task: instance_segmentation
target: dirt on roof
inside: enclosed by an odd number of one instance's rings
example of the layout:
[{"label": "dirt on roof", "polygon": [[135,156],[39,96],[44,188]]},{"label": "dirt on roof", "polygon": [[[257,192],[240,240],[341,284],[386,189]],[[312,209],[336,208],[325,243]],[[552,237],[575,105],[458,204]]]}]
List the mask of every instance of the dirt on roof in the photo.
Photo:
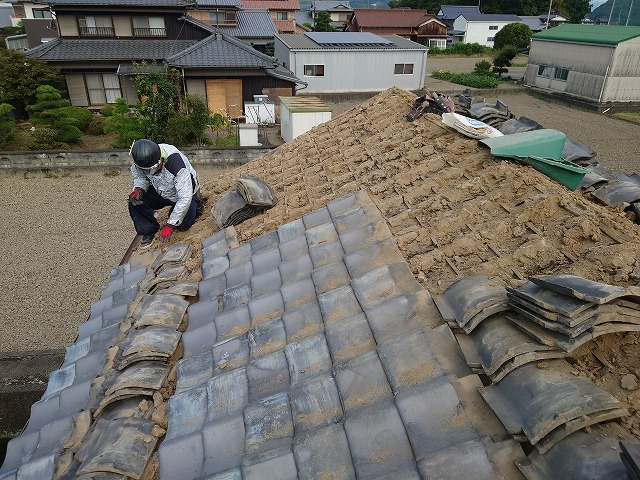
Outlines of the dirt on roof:
[{"label": "dirt on roof", "polygon": [[[220,195],[234,188],[234,181],[243,173],[260,177],[274,189],[278,203],[274,208],[235,227],[240,241],[245,242],[324,206],[331,200],[361,189],[366,191],[386,220],[400,249],[418,280],[432,295],[440,294],[455,281],[467,276],[483,274],[502,279],[508,286],[519,287],[532,275],[559,273],[578,275],[591,280],[623,286],[640,284],[640,228],[623,208],[612,208],[598,204],[588,191],[571,191],[530,167],[492,157],[488,148],[443,125],[438,115],[428,114],[411,123],[404,118],[416,96],[407,91],[391,88],[260,158],[202,185],[212,207]],[[621,422],[630,431],[640,437],[640,389],[630,390],[621,387],[621,377],[630,374],[640,378],[640,335],[636,333],[606,335],[588,343],[575,352],[571,360],[581,375],[589,377],[624,403],[632,414]],[[202,240],[213,234],[217,229],[209,217],[193,226],[186,239],[198,250]],[[602,375],[602,359],[610,365]]]}]

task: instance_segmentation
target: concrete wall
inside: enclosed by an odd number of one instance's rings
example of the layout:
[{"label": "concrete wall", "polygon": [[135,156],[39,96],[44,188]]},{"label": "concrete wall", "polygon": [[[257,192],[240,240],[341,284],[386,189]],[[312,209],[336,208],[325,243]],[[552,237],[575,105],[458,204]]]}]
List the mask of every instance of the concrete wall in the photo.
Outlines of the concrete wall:
[{"label": "concrete wall", "polygon": [[[132,160],[127,150],[108,150],[110,151],[34,152],[0,152],[0,172],[7,172],[37,170],[50,170],[83,168],[116,169],[130,166]],[[193,165],[241,165],[257,158],[271,150],[263,147],[245,147],[243,148],[213,149],[201,149],[183,150]]]}]

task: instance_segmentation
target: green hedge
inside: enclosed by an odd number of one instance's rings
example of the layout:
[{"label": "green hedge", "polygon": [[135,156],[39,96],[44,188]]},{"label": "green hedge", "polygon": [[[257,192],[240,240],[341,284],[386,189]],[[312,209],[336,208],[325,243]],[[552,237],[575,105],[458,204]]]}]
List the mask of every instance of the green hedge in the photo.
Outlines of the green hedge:
[{"label": "green hedge", "polygon": [[438,79],[447,81],[458,84],[475,88],[495,88],[500,84],[500,80],[493,75],[464,74],[441,71],[432,72],[432,77]]},{"label": "green hedge", "polygon": [[429,54],[458,55],[462,56],[483,55],[493,55],[493,49],[479,44],[480,43],[457,43],[445,49],[443,49],[432,47],[429,48]]}]

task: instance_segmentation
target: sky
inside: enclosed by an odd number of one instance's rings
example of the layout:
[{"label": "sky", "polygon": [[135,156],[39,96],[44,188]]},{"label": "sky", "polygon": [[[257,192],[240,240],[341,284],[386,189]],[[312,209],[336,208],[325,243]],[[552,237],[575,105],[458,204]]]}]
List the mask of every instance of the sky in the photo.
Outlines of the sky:
[{"label": "sky", "polygon": [[606,0],[594,0],[591,2],[592,6],[592,11],[596,9],[596,8],[604,3],[606,3]]}]

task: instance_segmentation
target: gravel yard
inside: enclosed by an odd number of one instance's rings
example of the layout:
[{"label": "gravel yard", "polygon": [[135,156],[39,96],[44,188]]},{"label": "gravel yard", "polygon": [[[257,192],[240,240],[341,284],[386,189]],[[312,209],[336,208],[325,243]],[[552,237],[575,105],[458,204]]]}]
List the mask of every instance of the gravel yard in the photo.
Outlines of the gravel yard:
[{"label": "gravel yard", "polygon": [[[0,244],[3,254],[0,264],[0,302],[3,306],[0,316],[0,352],[62,348],[74,340],[80,323],[87,319],[91,303],[99,298],[101,285],[108,281],[110,269],[119,263],[135,234],[127,212],[126,201],[131,185],[129,172],[125,170],[119,175],[109,176],[97,171],[72,172],[65,176],[46,176],[40,173],[13,173],[0,176],[0,186],[6,193],[0,205],[5,218]],[[628,173],[640,172],[640,126],[605,115],[586,111],[531,96],[525,88],[513,86],[490,96],[485,94],[487,101],[503,100],[517,116],[526,116],[549,128],[560,130],[570,139],[585,143],[595,150],[601,164]],[[429,79],[426,87],[441,93],[454,93],[465,88]],[[357,106],[358,102],[328,102],[335,117]],[[219,169],[200,167],[198,171],[203,183],[220,175]],[[441,68],[440,63],[430,59],[428,71]],[[462,71],[469,71],[479,59],[472,59],[471,68],[465,67]],[[456,71],[451,65],[447,70]]]}]

